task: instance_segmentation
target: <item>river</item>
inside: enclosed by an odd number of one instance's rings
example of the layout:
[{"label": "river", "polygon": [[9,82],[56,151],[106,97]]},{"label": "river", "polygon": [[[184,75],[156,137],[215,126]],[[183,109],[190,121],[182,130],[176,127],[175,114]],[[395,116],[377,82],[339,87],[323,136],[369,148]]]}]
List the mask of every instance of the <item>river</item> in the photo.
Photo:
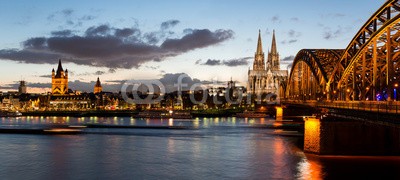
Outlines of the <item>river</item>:
[{"label": "river", "polygon": [[0,134],[0,173],[1,179],[300,179],[377,178],[400,178],[400,158],[394,157],[317,156],[303,153],[301,146],[302,138],[301,133],[261,128],[254,128],[254,126],[275,123],[272,119],[238,118],[198,118],[191,120],[163,120],[135,119],[128,117],[120,117],[102,118],[96,117],[86,118],[64,117],[20,117],[16,118],[1,118],[1,124],[2,128],[17,127],[32,127],[51,124],[82,124],[87,123],[98,124],[154,126],[189,126],[195,128],[187,129],[135,129],[95,128],[85,129],[86,133],[77,135],[41,135],[19,134]]}]

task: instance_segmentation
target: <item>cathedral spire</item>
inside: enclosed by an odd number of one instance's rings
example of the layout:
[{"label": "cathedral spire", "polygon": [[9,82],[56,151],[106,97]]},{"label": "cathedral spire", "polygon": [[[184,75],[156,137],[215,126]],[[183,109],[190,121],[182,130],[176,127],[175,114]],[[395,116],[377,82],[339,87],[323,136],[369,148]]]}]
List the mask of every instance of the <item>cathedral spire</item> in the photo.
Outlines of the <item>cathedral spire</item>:
[{"label": "cathedral spire", "polygon": [[262,48],[261,33],[261,32],[259,29],[258,41],[256,54],[262,54],[263,53]]},{"label": "cathedral spire", "polygon": [[261,33],[260,29],[259,32],[258,39],[257,50],[255,54],[255,57],[253,66],[253,70],[265,70],[264,51],[263,53],[262,48]]},{"label": "cathedral spire", "polygon": [[101,87],[101,83],[99,79],[99,78],[98,76],[97,81],[95,85],[97,87]]},{"label": "cathedral spire", "polygon": [[64,71],[62,66],[61,59],[59,59],[59,63],[57,69],[55,77],[58,78],[60,78],[64,76]]},{"label": "cathedral spire", "polygon": [[275,34],[275,30],[273,30],[273,34],[272,41],[271,49],[268,54],[267,67],[267,69],[269,69],[273,71],[276,70],[280,70],[279,54],[277,50]]},{"label": "cathedral spire", "polygon": [[271,52],[273,54],[277,54],[277,50],[275,36],[275,30],[273,30],[273,35],[272,39]]},{"label": "cathedral spire", "polygon": [[59,64],[58,65],[57,72],[62,71],[63,71],[61,60],[60,58],[59,60]]}]

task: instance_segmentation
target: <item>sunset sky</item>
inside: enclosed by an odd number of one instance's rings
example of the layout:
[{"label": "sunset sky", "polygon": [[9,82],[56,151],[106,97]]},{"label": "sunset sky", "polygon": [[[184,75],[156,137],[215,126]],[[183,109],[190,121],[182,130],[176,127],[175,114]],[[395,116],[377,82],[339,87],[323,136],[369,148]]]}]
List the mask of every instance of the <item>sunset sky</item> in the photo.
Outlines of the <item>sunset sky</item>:
[{"label": "sunset sky", "polygon": [[247,70],[252,64],[257,42],[258,30],[262,33],[263,47],[265,54],[270,47],[273,28],[276,32],[277,44],[281,60],[281,68],[286,69],[300,49],[309,48],[346,48],[349,42],[364,23],[386,0],[303,0],[299,1],[287,0],[274,1],[270,0],[210,0],[194,1],[184,0],[108,1],[104,0],[90,1],[80,1],[76,0],[60,1],[5,0],[0,3],[0,90],[7,91],[15,88],[18,80],[24,80],[37,91],[50,86],[52,69],[57,67],[58,59],[62,59],[64,68],[69,70],[70,88],[89,92],[98,76],[102,80],[104,90],[118,91],[118,82],[131,79],[147,79],[174,78],[179,73],[185,73],[197,81],[209,81],[215,79],[226,81],[232,78],[244,86],[247,80]]}]

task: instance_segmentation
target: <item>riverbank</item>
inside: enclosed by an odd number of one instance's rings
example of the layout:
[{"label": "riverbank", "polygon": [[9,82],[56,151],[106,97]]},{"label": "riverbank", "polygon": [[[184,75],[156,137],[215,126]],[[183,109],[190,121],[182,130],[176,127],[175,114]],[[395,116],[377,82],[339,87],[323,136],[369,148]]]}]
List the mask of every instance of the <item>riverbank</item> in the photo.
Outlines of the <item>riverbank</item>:
[{"label": "riverbank", "polygon": [[[143,111],[133,110],[94,110],[92,111],[40,111],[22,112],[22,116],[61,116],[84,117],[89,117],[93,116],[102,117],[121,117],[136,116]],[[190,111],[191,115],[194,117],[230,117],[234,116],[238,113],[240,113],[244,111],[243,109],[232,109],[220,110],[216,110],[212,109],[214,110],[206,110]]]}]

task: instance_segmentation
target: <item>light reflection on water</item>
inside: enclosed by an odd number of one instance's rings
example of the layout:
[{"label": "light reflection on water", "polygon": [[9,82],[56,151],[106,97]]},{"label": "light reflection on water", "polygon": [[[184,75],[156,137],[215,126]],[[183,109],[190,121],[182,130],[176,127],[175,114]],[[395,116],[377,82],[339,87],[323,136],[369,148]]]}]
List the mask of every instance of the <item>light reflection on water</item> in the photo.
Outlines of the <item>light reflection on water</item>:
[{"label": "light reflection on water", "polygon": [[11,118],[2,117],[0,125],[4,126],[11,125],[38,125],[61,124],[75,125],[92,124],[119,125],[144,126],[190,126],[206,128],[212,126],[241,126],[264,125],[268,124],[270,125],[276,123],[273,120],[264,118],[259,119],[257,118],[247,118],[225,117],[205,118],[183,119],[158,119],[142,118],[120,117],[54,117],[39,117],[28,116],[24,117],[9,117]]},{"label": "light reflection on water", "polygon": [[44,124],[78,124],[91,123],[96,124],[165,126],[178,125],[198,127],[201,129],[177,130],[153,129],[92,129],[93,134],[55,136],[31,135],[0,134],[0,173],[3,179],[61,179],[114,179],[258,179],[308,179],[339,178],[348,177],[355,173],[357,178],[380,178],[391,175],[399,178],[400,158],[321,157],[304,154],[301,149],[302,138],[276,136],[270,134],[286,132],[256,128],[246,128],[252,125],[268,124],[272,125],[276,122],[270,119],[238,118],[198,118],[190,120],[152,119],[137,119],[129,117],[112,117],[108,118],[94,117],[83,117],[79,118],[71,117],[21,117],[19,118],[1,118],[1,125],[28,125],[32,126]]}]

